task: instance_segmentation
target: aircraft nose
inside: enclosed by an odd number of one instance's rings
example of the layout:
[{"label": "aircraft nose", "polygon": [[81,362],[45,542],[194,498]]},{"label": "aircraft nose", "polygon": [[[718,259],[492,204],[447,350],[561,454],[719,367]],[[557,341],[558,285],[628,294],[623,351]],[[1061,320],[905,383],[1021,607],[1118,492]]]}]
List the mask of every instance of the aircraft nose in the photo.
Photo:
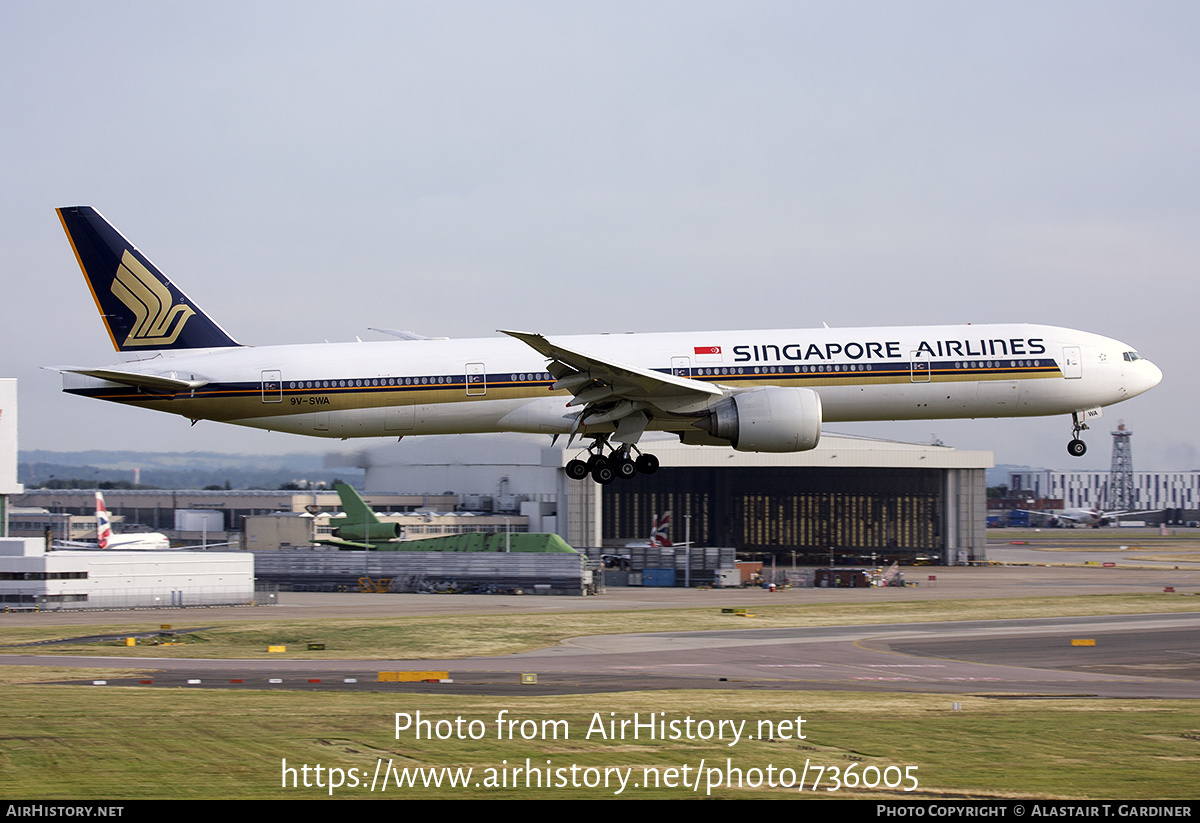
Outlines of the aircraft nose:
[{"label": "aircraft nose", "polygon": [[1142,360],[1137,364],[1140,368],[1137,371],[1138,394],[1150,390],[1156,386],[1161,382],[1163,375],[1161,369],[1151,362],[1147,360]]},{"label": "aircraft nose", "polygon": [[1155,387],[1161,382],[1163,375],[1161,369],[1151,362],[1147,361],[1148,373],[1148,384],[1147,389]]}]

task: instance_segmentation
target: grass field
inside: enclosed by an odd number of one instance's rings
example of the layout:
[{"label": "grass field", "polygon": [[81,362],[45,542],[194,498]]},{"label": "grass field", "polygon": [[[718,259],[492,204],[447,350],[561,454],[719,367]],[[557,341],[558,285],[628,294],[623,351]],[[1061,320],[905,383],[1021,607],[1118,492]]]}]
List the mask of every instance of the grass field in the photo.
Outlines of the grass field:
[{"label": "grass field", "polygon": [[1011,541],[1027,541],[1033,548],[1056,549],[1078,549],[1081,545],[1091,550],[1119,550],[1123,547],[1134,547],[1141,550],[1149,549],[1178,551],[1185,554],[1194,555],[1193,559],[1200,560],[1200,533],[1193,529],[1183,530],[1162,535],[1155,529],[1095,529],[1089,528],[1041,529],[1001,528],[986,531],[989,544],[1002,545]]},{"label": "grass field", "polygon": [[1109,554],[1127,564],[1132,562],[1188,564],[1200,564],[1200,535],[1193,529],[1170,531],[1164,536],[1155,529],[1134,529],[1128,530],[1108,528],[1030,529],[988,529],[989,546],[1000,546],[1016,541],[1024,543],[1023,547],[1045,553],[1048,564],[1056,562],[1055,554],[1059,552],[1083,551]]},{"label": "grass field", "polygon": [[1130,544],[1131,543],[1195,544],[1200,543],[1200,532],[1195,529],[1177,529],[1169,528],[1167,535],[1160,534],[1157,528],[1120,529],[1108,527],[1098,529],[1081,527],[1077,528],[991,528],[987,530],[988,540],[997,542],[1018,539],[1043,540],[1047,542],[1081,540]]},{"label": "grass field", "polygon": [[[268,624],[258,621],[225,623],[187,637],[183,646],[127,646],[119,642],[0,648],[0,654],[78,655],[83,654],[122,657],[209,658],[268,658],[267,646],[287,645],[287,656],[308,659],[394,659],[449,658],[511,654],[549,646],[571,637],[619,633],[693,631],[738,628],[805,627],[854,624],[893,623],[1200,611],[1200,598],[1154,594],[1119,595],[899,602],[863,605],[843,604],[768,606],[755,607],[753,618],[741,618],[723,614],[716,608],[556,614],[549,620],[545,614],[379,618],[343,618],[279,621]],[[159,626],[153,614],[141,621],[66,627],[28,627],[0,629],[0,645],[111,633],[151,631]],[[309,642],[324,643],[325,651],[304,651]],[[192,625],[204,625],[204,611],[197,611]]]},{"label": "grass field", "polygon": [[[410,696],[354,693],[285,693],[83,688],[60,686],[5,686],[0,720],[5,744],[0,749],[0,796],[48,799],[124,798],[326,798],[331,767],[352,775],[331,796],[345,798],[786,797],[799,796],[797,789],[766,785],[769,775],[795,781],[809,764],[805,794],[827,797],[1193,798],[1200,751],[1200,704],[1168,701],[1121,702],[1086,700],[1022,701],[924,695],[758,692],[649,692],[560,697],[515,698]],[[661,740],[601,739],[591,724],[614,718],[630,717],[746,722],[741,741],[686,739]],[[418,740],[407,730],[397,740],[395,713],[417,715],[427,720],[478,720],[483,739],[446,739]],[[496,717],[502,709],[519,721],[559,720],[557,739],[539,727],[535,739],[496,740]],[[472,769],[468,786],[423,787],[415,769]],[[368,789],[378,764],[391,762],[401,780],[414,776],[416,786]],[[843,773],[900,786],[830,791],[834,767]],[[761,721],[797,720],[804,722],[771,740],[750,739]],[[528,758],[543,774],[543,786],[511,776]],[[605,769],[622,769],[628,785],[618,794],[619,773],[610,771],[608,788],[601,782]],[[729,788],[731,769],[741,769],[743,786]],[[284,761],[298,772],[284,788]],[[325,787],[317,786],[316,764],[323,766]],[[657,775],[659,785],[634,787]],[[309,789],[304,787],[303,765],[309,765]]]},{"label": "grass field", "polygon": [[[1136,799],[1195,798],[1200,761],[1200,702],[1151,700],[999,699],[977,694],[949,695],[764,691],[670,691],[547,697],[439,696],[360,692],[271,692],[36,685],[57,678],[102,677],[113,672],[0,666],[0,797],[37,799],[478,798],[874,797]],[[975,619],[1197,610],[1197,597],[1111,596],[764,608],[759,617],[742,621],[705,610],[541,616],[525,615],[322,621],[224,625],[183,647],[106,647],[114,655],[262,656],[267,642],[325,641],[331,649],[304,657],[371,657],[502,653],[548,645],[566,636],[626,631]],[[634,719],[678,722],[679,738],[601,738],[592,724]],[[0,643],[139,626],[2,630]],[[417,739],[411,730],[396,733],[396,712],[415,717],[417,712],[447,739]],[[519,722],[498,740],[499,713]],[[705,739],[701,720],[726,733],[724,739]],[[758,739],[759,721],[775,724],[773,739]],[[798,780],[805,779],[804,793],[778,784]],[[466,785],[449,786],[450,776],[466,776]],[[74,647],[62,651],[95,653],[95,646]],[[743,736],[729,746],[738,722]],[[329,792],[330,776],[344,784]],[[421,785],[436,776],[441,787]],[[727,785],[740,773],[742,786]]]}]

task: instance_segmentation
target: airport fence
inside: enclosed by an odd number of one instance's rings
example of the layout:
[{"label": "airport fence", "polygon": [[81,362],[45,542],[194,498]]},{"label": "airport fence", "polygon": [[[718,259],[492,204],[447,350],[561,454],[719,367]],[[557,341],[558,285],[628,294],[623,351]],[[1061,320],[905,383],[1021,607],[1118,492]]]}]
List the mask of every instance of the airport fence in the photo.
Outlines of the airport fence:
[{"label": "airport fence", "polygon": [[256,601],[256,593],[245,587],[198,587],[185,590],[154,588],[116,588],[104,591],[72,594],[49,594],[36,589],[6,591],[0,598],[0,604],[4,611],[58,611],[92,609],[139,609],[253,605]]}]

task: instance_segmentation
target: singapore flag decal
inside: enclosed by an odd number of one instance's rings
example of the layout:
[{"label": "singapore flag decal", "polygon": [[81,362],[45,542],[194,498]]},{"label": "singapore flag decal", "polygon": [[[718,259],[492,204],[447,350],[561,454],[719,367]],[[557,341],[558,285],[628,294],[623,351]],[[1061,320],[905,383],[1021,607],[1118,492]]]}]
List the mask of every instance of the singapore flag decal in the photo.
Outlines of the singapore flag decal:
[{"label": "singapore flag decal", "polygon": [[694,346],[694,352],[695,360],[699,363],[718,363],[722,362],[722,350],[720,346]]}]

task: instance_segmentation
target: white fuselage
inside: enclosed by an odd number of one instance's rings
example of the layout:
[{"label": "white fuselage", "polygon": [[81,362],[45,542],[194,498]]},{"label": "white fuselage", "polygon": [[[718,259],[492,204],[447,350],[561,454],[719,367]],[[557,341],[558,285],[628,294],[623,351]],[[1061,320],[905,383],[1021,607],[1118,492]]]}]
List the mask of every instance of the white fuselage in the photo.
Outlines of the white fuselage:
[{"label": "white fuselage", "polygon": [[104,549],[115,551],[130,551],[134,550],[155,551],[164,551],[170,549],[169,540],[160,533],[143,533],[139,534],[118,535],[109,539]]},{"label": "white fuselage", "polygon": [[1132,517],[1140,515],[1155,514],[1161,513],[1161,510],[1142,510],[1138,511],[1126,510],[1111,510],[1107,511],[1094,508],[1090,509],[1075,508],[1062,510],[1054,515],[1058,520],[1073,525],[1095,526],[1104,525],[1109,521],[1116,521],[1123,517]]},{"label": "white fuselage", "polygon": [[[619,334],[551,337],[551,342],[614,363],[715,384],[727,395],[766,385],[810,388],[819,395],[823,422],[1054,415],[1103,407],[1138,395],[1160,382],[1161,371],[1123,342],[1085,332],[1043,325],[985,325]],[[493,338],[247,347],[168,352],[113,368],[206,383],[192,392],[158,395],[82,375],[66,374],[65,391],[153,408],[190,417],[315,436],[350,437],[509,431],[567,433],[576,427],[570,392],[554,391],[546,357],[515,338]],[[657,409],[649,429],[684,429],[689,414],[703,412],[707,399],[694,408]]]}]

